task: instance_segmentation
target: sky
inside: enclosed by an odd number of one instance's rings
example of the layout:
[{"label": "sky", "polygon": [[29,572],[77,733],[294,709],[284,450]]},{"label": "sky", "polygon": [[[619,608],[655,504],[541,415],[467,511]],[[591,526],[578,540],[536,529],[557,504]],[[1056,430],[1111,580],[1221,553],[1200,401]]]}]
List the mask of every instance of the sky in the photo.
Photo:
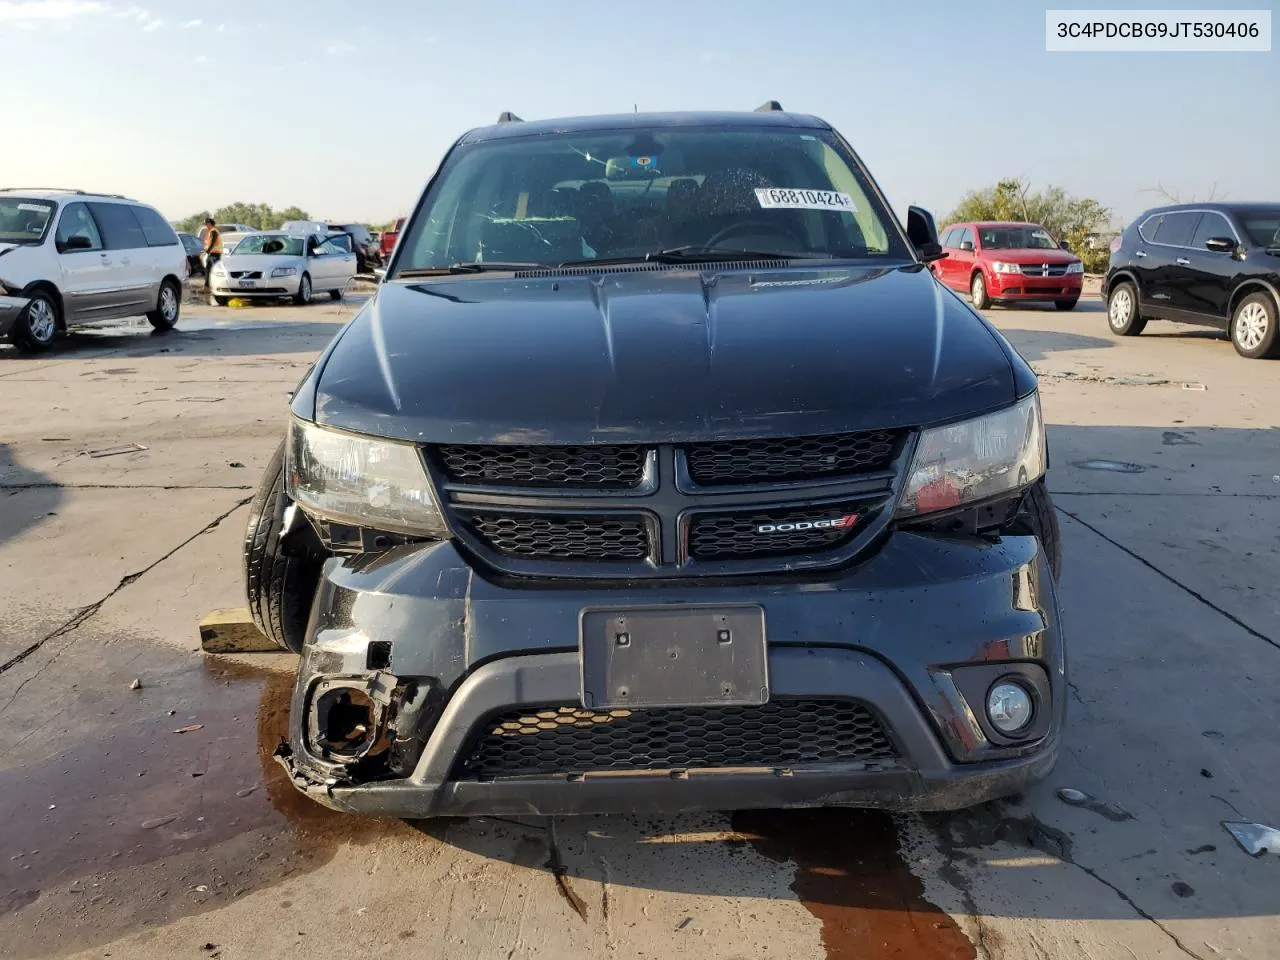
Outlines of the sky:
[{"label": "sky", "polygon": [[[527,119],[642,110],[751,110],[766,99],[827,120],[849,139],[901,217],[909,204],[921,204],[942,218],[966,192],[1012,175],[1095,198],[1113,209],[1117,226],[1159,201],[1157,186],[1188,199],[1280,200],[1280,37],[1270,53],[1050,53],[1045,51],[1045,9],[1099,8],[1104,2],[972,0],[968,3],[842,0],[784,4],[759,0],[649,0],[631,5],[563,0],[442,3],[435,0],[223,0],[201,4],[178,0],[0,0],[0,40],[6,81],[0,89],[0,185],[51,185],[121,193],[152,203],[170,220],[236,201],[300,206],[316,217],[377,223],[408,212],[448,147],[463,131],[494,122],[505,109]],[[1278,29],[1273,0],[1165,2],[1159,8],[1271,8]]]}]

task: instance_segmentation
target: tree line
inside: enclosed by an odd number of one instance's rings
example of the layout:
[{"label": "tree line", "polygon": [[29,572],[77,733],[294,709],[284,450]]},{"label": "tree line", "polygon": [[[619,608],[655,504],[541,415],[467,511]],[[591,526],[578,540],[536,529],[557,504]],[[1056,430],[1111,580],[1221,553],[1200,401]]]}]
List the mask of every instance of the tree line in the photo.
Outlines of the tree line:
[{"label": "tree line", "polygon": [[179,221],[178,228],[181,232],[196,233],[203,227],[205,220],[211,216],[218,223],[237,223],[244,224],[259,230],[270,230],[277,229],[286,222],[296,220],[311,220],[310,214],[298,207],[291,206],[278,211],[266,204],[259,204],[236,202],[213,211],[203,210]]}]

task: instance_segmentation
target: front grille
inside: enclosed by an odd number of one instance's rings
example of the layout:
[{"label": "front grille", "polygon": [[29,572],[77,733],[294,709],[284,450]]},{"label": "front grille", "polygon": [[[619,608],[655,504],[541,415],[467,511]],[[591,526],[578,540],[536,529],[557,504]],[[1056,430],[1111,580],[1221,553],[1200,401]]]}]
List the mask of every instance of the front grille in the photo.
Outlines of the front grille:
[{"label": "front grille", "polygon": [[770,557],[829,549],[849,539],[860,525],[864,507],[844,505],[809,507],[782,510],[698,515],[690,523],[687,551],[692,558],[706,560],[732,558]]},{"label": "front grille", "polygon": [[842,700],[782,700],[760,706],[669,708],[635,711],[592,711],[570,706],[505,711],[487,718],[461,754],[456,778],[485,778],[638,770],[741,767],[780,767],[893,760],[898,756],[882,723],[861,702]]},{"label": "front grille", "polygon": [[230,271],[229,276],[234,279],[262,279],[262,271]]},{"label": "front grille", "polygon": [[884,470],[889,467],[897,449],[899,433],[887,431],[865,432],[793,438],[710,442],[689,446],[686,451],[691,475],[695,482],[704,486],[825,479]]},{"label": "front grille", "polygon": [[643,479],[646,451],[642,446],[619,445],[599,446],[512,446],[486,445],[442,445],[436,449],[446,474],[454,482],[534,487],[560,487],[596,489],[627,489],[637,487]]},{"label": "front grille", "polygon": [[1033,277],[1055,277],[1065,275],[1067,268],[1065,264],[1026,264],[1021,266],[1021,271],[1024,276]]},{"label": "front grille", "polygon": [[650,555],[649,532],[643,517],[631,515],[540,515],[477,513],[462,518],[482,541],[498,553],[508,557],[537,560],[616,562],[643,560]]}]

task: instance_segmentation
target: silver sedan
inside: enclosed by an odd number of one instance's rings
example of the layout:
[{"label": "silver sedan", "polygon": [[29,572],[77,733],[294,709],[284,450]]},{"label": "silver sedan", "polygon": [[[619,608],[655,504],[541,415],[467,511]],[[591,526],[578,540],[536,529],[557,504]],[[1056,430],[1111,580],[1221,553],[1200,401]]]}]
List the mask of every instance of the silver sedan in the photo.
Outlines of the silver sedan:
[{"label": "silver sedan", "polygon": [[309,304],[315,295],[327,291],[332,299],[339,300],[356,270],[356,256],[333,242],[333,234],[275,232],[259,232],[245,237],[210,272],[211,297],[216,304],[224,305],[232,298],[290,298],[300,304]]}]

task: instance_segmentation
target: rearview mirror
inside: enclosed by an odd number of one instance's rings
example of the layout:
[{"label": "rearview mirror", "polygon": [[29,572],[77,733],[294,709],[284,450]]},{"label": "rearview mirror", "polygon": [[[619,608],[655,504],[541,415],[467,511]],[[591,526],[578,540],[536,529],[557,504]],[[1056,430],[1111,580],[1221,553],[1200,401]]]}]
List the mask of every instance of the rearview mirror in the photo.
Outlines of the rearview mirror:
[{"label": "rearview mirror", "polygon": [[1229,253],[1234,252],[1236,245],[1234,238],[1218,237],[1206,239],[1205,246],[1209,251]]},{"label": "rearview mirror", "polygon": [[945,256],[938,240],[936,223],[931,213],[921,207],[912,206],[908,207],[907,230],[908,237],[915,249],[919,259],[926,263],[941,259]]}]

